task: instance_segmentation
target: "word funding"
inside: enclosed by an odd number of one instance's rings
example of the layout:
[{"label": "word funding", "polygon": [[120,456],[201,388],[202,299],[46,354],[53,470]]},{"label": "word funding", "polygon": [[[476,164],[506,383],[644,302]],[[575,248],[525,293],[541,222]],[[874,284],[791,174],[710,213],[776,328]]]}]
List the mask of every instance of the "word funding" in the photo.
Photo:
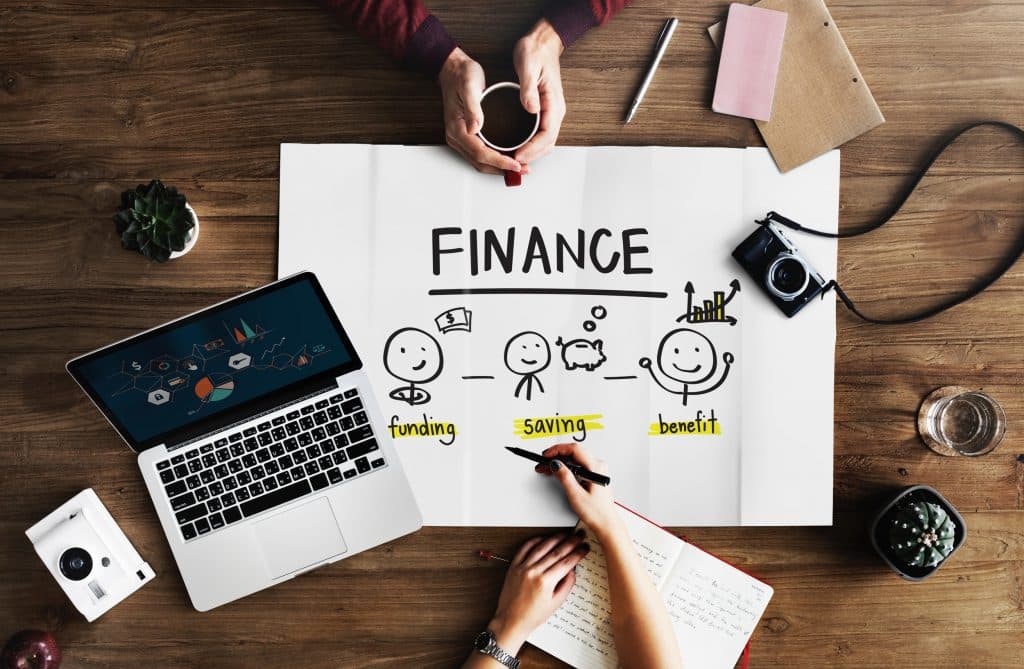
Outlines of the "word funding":
[{"label": "word funding", "polygon": [[626,275],[652,273],[652,268],[644,264],[644,258],[650,251],[643,243],[649,232],[644,228],[626,229],[617,234],[605,228],[588,231],[579,228],[574,233],[544,232],[536,225],[527,230],[511,228],[503,231],[470,229],[465,231],[459,227],[445,227],[432,229],[432,269],[435,276],[442,274],[442,261],[447,269],[455,264],[468,262],[470,275],[476,276],[482,272],[500,271],[508,275],[518,271],[527,274],[538,270],[546,274],[566,272],[566,268],[593,269],[602,274],[620,272]]}]

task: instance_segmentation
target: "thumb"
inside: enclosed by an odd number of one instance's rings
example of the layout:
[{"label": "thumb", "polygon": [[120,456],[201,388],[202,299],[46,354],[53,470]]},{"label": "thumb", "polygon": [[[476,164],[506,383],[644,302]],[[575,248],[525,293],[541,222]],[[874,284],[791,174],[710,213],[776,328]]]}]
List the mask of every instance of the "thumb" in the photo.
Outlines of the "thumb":
[{"label": "thumb", "polygon": [[474,136],[482,127],[484,120],[483,113],[480,102],[480,92],[470,85],[465,87],[463,91],[464,111],[464,119],[467,133]]},{"label": "thumb", "polygon": [[539,85],[539,78],[534,68],[527,64],[523,64],[519,69],[520,91],[521,105],[529,112],[535,114],[540,112]]},{"label": "thumb", "polygon": [[558,460],[552,460],[550,466],[553,475],[559,480],[565,491],[567,497],[571,503],[576,499],[585,491],[576,478],[568,468]]},{"label": "thumb", "polygon": [[575,570],[572,570],[558,583],[553,593],[553,597],[556,602],[560,604],[565,600],[575,584],[576,580],[576,575]]}]

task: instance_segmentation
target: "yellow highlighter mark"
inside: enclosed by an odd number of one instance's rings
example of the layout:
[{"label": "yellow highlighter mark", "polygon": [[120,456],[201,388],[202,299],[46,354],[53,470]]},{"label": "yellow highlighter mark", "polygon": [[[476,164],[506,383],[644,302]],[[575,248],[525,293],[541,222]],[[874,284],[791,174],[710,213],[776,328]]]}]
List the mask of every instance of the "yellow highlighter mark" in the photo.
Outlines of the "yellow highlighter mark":
[{"label": "yellow highlighter mark", "polygon": [[665,420],[660,412],[658,416],[658,421],[650,423],[648,436],[695,435],[721,435],[721,424],[716,417],[713,409],[708,417],[703,411],[698,410],[694,419],[682,420]]},{"label": "yellow highlighter mark", "polygon": [[593,414],[569,416],[556,415],[555,416],[518,418],[513,420],[513,434],[523,439],[534,439],[562,435],[571,435],[574,441],[581,442],[586,439],[588,431],[604,429],[604,425],[598,421],[603,418],[603,414]]}]

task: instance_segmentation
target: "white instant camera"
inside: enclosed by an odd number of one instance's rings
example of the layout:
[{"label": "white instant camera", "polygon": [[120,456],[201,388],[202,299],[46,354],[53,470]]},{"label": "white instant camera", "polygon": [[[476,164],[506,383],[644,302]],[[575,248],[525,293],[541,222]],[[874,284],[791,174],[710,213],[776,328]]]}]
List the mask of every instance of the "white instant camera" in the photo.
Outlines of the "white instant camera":
[{"label": "white instant camera", "polygon": [[75,606],[90,623],[155,577],[154,571],[141,557],[131,544],[93,490],[89,488],[82,491],[25,532],[38,555]]}]

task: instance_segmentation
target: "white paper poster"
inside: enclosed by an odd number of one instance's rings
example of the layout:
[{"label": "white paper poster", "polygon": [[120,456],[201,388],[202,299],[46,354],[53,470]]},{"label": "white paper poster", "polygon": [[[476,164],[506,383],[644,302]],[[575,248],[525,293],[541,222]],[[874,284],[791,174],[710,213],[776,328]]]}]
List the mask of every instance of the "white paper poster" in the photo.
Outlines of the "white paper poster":
[{"label": "white paper poster", "polygon": [[[560,148],[535,166],[521,188],[505,188],[500,179],[475,174],[440,147],[344,145],[282,145],[279,274],[309,269],[317,272],[367,368],[386,418],[405,467],[428,525],[566,525],[574,520],[553,480],[534,474],[532,463],[507,452],[505,445],[536,451],[563,440],[583,443],[609,464],[616,498],[662,525],[831,524],[834,299],[815,300],[793,319],[785,318],[730,255],[770,209],[815,227],[835,230],[838,210],[838,151],[781,176],[765,150],[610,147]],[[804,255],[827,278],[835,275],[834,243],[789,235]]]}]

